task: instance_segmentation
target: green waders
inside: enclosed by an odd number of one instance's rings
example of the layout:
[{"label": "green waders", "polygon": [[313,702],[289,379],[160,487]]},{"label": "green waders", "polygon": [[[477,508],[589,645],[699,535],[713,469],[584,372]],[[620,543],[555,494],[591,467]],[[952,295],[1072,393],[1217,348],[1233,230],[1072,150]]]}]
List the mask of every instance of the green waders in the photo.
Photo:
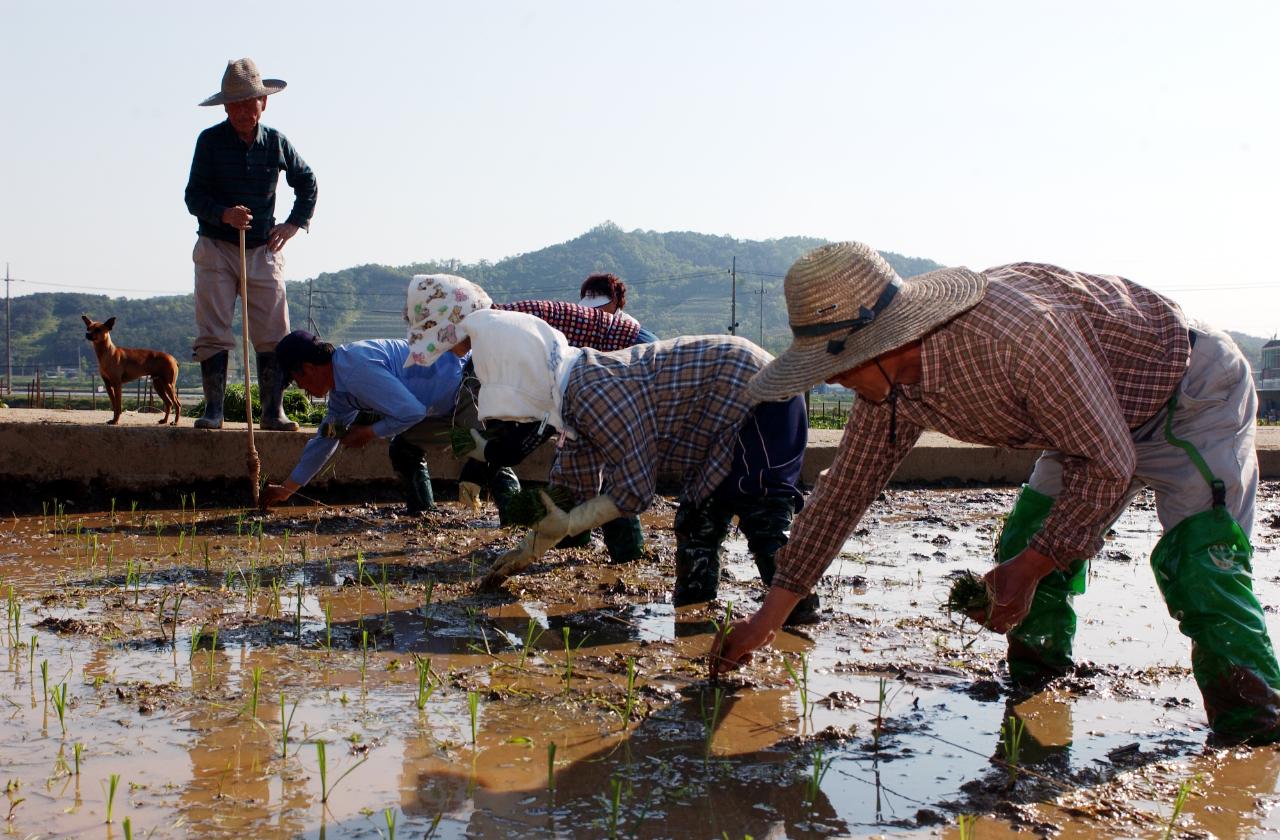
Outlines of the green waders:
[{"label": "green waders", "polygon": [[1216,736],[1225,740],[1267,744],[1280,738],[1280,674],[1260,605],[1251,589],[1251,545],[1247,536],[1225,508],[1225,484],[1214,476],[1194,446],[1173,436],[1171,425],[1177,396],[1170,401],[1165,433],[1168,442],[1185,450],[1212,491],[1213,508],[1184,519],[1162,537],[1152,552],[1151,566],[1171,617],[1178,619],[1180,631],[1192,640],[1192,670],[1204,700],[1208,720]]},{"label": "green waders", "polygon": [[400,479],[406,505],[406,512],[412,515],[434,510],[434,496],[424,452],[421,448],[405,439],[403,435],[397,435],[391,439],[388,449],[390,463]]},{"label": "green waders", "polygon": [[[1008,633],[1008,665],[1011,678],[1018,684],[1034,684],[1069,672],[1072,667],[1072,648],[1077,622],[1072,602],[1075,595],[1085,593],[1088,562],[1080,561],[1073,572],[1053,571],[1038,583],[1029,613],[1020,624]],[[997,562],[1005,562],[1022,551],[1042,526],[1053,504],[1052,498],[1025,485],[1006,519],[997,548]]]}]

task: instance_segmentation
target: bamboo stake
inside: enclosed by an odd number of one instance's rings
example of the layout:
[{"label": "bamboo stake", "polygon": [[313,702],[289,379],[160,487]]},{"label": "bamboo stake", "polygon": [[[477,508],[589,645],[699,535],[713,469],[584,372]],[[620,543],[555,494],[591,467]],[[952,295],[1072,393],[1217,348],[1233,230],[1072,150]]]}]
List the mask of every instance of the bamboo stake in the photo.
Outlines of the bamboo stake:
[{"label": "bamboo stake", "polygon": [[241,229],[239,238],[241,269],[241,279],[240,294],[242,306],[242,337],[244,377],[244,390],[247,432],[247,467],[250,475],[252,490],[252,500],[255,508],[260,506],[259,492],[260,462],[253,439],[252,398],[251,392],[249,366],[249,327],[248,322],[246,236],[245,230]]}]

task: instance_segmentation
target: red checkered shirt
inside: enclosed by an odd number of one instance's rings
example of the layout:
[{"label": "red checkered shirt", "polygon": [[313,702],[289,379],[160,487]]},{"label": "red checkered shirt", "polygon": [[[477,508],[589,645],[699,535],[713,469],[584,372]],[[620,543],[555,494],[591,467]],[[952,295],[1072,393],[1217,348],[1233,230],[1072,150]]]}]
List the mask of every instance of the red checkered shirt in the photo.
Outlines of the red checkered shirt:
[{"label": "red checkered shirt", "polygon": [[493,309],[524,312],[540,318],[564,334],[572,346],[607,351],[622,349],[634,345],[637,341],[640,326],[638,322],[608,313],[601,309],[561,301],[539,300],[525,300],[502,304],[493,304]]},{"label": "red checkered shirt", "polygon": [[809,593],[925,428],[963,441],[1006,447],[1055,450],[1065,455],[1062,493],[1031,545],[1061,566],[1098,552],[1106,526],[1119,514],[1137,464],[1131,431],[1156,414],[1172,395],[1187,367],[1190,350],[1186,319],[1174,302],[1122,278],[1082,274],[1042,264],[1021,263],[986,270],[990,282],[983,301],[922,339],[922,376],[917,384],[899,386],[896,446],[889,443],[889,404],[856,400],[834,462],[793,524],[791,540],[777,555],[775,585],[799,593]]}]

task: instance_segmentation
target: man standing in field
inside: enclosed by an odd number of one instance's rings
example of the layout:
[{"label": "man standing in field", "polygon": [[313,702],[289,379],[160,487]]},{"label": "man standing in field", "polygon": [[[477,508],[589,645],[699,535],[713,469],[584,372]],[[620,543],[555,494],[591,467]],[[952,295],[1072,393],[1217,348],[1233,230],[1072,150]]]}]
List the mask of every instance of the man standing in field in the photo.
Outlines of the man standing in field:
[{"label": "man standing in field", "polygon": [[[289,431],[299,428],[283,413],[282,396],[286,381],[276,362],[274,347],[290,330],[285,290],[283,245],[301,229],[307,228],[316,204],[317,186],[314,174],[283,134],[260,123],[269,96],[285,88],[284,80],[262,79],[254,61],[245,57],[227,64],[220,91],[199,104],[203,106],[223,105],[228,119],[203,131],[198,138],[185,195],[186,207],[199,221],[198,238],[194,249],[196,337],[192,354],[200,361],[205,412],[195,423],[196,428],[221,429],[229,352],[235,345],[232,324],[241,276],[240,235],[245,232],[249,330],[256,352],[263,429]],[[285,223],[275,224],[274,213],[278,176],[282,170],[295,195],[294,207]]]}]

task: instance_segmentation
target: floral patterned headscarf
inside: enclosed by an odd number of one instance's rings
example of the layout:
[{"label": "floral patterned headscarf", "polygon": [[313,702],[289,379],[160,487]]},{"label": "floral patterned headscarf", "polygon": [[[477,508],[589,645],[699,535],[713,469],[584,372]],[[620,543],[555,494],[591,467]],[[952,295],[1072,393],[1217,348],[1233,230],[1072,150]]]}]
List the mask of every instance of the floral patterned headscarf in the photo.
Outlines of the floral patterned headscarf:
[{"label": "floral patterned headscarf", "polygon": [[408,286],[404,316],[408,326],[407,339],[411,350],[405,366],[415,365],[430,366],[444,353],[466,337],[466,331],[460,324],[466,316],[475,311],[492,307],[492,300],[479,286],[461,277],[446,274],[414,275]]}]

